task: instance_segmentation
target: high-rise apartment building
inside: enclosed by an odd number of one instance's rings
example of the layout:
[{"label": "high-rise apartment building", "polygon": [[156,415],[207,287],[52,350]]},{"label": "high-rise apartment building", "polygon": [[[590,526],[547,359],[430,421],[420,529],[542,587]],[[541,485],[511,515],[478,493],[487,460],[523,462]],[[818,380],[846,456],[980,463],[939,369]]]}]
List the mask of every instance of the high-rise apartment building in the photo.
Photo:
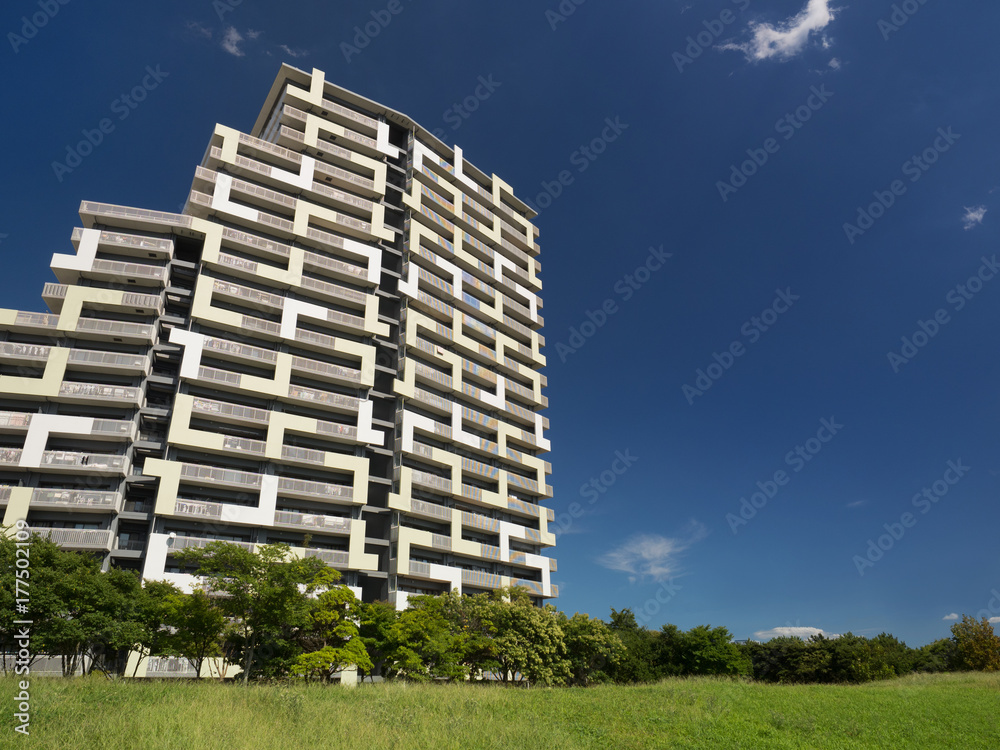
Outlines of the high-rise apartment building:
[{"label": "high-rise apartment building", "polygon": [[217,125],[181,214],[83,201],[72,241],[76,253],[53,255],[51,266],[57,280],[42,291],[50,314],[0,309],[0,508],[5,526],[20,519],[65,547],[103,554],[106,564],[139,570],[145,578],[192,583],[174,564],[171,552],[221,539],[249,546],[284,541],[299,555],[318,557],[343,572],[344,581],[364,600],[388,599],[403,607],[409,593],[478,592],[509,585],[525,586],[539,602],[558,594],[549,579],[556,562],[541,553],[555,544],[548,507],[546,406],[538,253],[531,209],[499,177],[485,174],[404,115],[325,81],[324,75],[283,65],[250,135]]}]

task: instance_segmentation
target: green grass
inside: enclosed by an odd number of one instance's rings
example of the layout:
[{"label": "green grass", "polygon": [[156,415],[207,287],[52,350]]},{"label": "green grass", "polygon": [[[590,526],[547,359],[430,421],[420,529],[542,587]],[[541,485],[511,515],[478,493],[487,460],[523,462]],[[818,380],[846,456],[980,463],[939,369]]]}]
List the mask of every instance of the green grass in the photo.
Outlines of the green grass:
[{"label": "green grass", "polygon": [[777,686],[709,678],[668,680],[657,685],[582,689],[510,689],[477,685],[364,685],[354,689],[296,685],[290,687],[130,681],[110,682],[103,678],[78,679],[38,678],[31,679],[31,736],[14,734],[11,704],[17,689],[12,679],[0,679],[3,718],[0,722],[0,748],[159,750],[270,750],[349,747],[370,750],[387,748],[484,750],[490,748],[587,748],[621,750],[636,748],[897,748],[1000,748],[1000,674],[917,675],[863,686]]}]

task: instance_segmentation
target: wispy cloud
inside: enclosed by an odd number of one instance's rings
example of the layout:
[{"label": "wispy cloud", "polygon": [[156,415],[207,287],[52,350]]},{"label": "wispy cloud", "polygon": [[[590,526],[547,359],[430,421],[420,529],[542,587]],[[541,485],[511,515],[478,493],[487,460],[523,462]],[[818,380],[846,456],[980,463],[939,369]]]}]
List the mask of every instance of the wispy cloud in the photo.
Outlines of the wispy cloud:
[{"label": "wispy cloud", "polygon": [[247,38],[251,40],[255,40],[260,36],[262,32],[255,30],[249,29],[246,33]]},{"label": "wispy cloud", "polygon": [[846,507],[850,509],[856,508],[864,506],[868,502],[865,500],[858,500],[847,503]]},{"label": "wispy cloud", "polygon": [[975,207],[965,207],[965,214],[962,218],[963,228],[968,231],[981,224],[988,210],[985,206],[980,205]]},{"label": "wispy cloud", "polygon": [[943,617],[942,619],[946,621],[957,620],[959,619],[959,615],[956,613],[952,613]]},{"label": "wispy cloud", "polygon": [[286,55],[292,58],[298,58],[303,56],[307,53],[303,50],[295,50],[284,44],[279,45],[279,47]]},{"label": "wispy cloud", "polygon": [[[749,27],[752,38],[748,42],[723,44],[720,48],[743,51],[749,61],[759,61],[774,58],[785,60],[792,58],[804,49],[813,33],[820,32],[834,20],[834,11],[830,7],[831,0],[808,0],[806,7],[795,16],[790,18],[784,24],[751,23]],[[822,38],[821,43],[824,48],[829,48],[830,44],[828,39]]]},{"label": "wispy cloud", "polygon": [[806,639],[814,635],[822,635],[828,638],[838,638],[840,634],[830,633],[818,628],[803,626],[792,626],[788,627],[778,627],[767,630],[756,631],[753,635],[756,640],[764,641],[779,637],[794,637]]},{"label": "wispy cloud", "polygon": [[213,35],[212,30],[196,21],[188,21],[187,26],[188,30],[205,39],[211,39]]},{"label": "wispy cloud", "polygon": [[235,27],[230,26],[225,30],[221,45],[226,52],[235,56],[240,57],[245,55],[244,51],[240,49],[239,45],[244,41],[244,37],[240,33]]},{"label": "wispy cloud", "polygon": [[707,534],[707,528],[699,522],[691,521],[682,531],[680,536],[671,537],[649,534],[635,535],[619,547],[604,554],[596,562],[609,569],[628,573],[630,583],[649,578],[658,582],[667,580],[680,572],[679,557],[684,551],[703,539]]}]

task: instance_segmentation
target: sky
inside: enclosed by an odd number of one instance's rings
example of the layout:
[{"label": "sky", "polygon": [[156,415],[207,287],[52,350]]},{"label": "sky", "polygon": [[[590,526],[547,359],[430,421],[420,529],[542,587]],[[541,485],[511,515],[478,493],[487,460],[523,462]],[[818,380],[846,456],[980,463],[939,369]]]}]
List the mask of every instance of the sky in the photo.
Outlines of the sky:
[{"label": "sky", "polygon": [[[74,0],[8,0],[0,13],[0,63],[6,106],[0,211],[0,305],[37,311],[52,252],[67,252],[81,199],[178,212],[217,122],[248,132],[282,62],[326,71],[327,79],[413,117],[488,173],[496,173],[539,210],[554,507],[561,609],[607,618],[611,609],[631,608],[644,626],[726,626],[737,639],[813,633],[895,634],[915,647],[944,636],[960,614],[1000,619],[1000,468],[997,331],[1000,309],[1000,197],[998,4],[984,0],[671,0],[341,1],[187,0],[91,3]],[[71,151],[87,134],[98,144],[78,161]]]}]

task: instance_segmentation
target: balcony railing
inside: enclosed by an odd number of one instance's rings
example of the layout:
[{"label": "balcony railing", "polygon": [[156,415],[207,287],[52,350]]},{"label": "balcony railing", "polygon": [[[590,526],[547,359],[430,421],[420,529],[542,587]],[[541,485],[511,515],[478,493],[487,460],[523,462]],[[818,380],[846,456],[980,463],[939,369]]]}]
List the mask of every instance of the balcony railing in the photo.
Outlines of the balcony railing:
[{"label": "balcony railing", "polygon": [[35,489],[32,494],[31,503],[32,508],[62,508],[79,511],[89,510],[110,512],[119,509],[122,498],[119,492],[49,489]]},{"label": "balcony railing", "polygon": [[106,385],[87,383],[65,382],[60,387],[59,396],[70,398],[82,398],[90,400],[97,400],[121,403],[135,403],[139,401],[140,392],[138,388]]},{"label": "balcony railing", "polygon": [[238,420],[252,422],[260,424],[268,424],[270,413],[266,410],[206,399],[195,399],[193,403],[193,411],[204,414],[210,414],[224,416]]},{"label": "balcony railing", "polygon": [[351,519],[317,514],[308,514],[290,511],[275,511],[274,524],[280,526],[315,529],[339,533],[349,533],[351,529]]},{"label": "balcony railing", "polygon": [[112,541],[111,529],[66,529],[43,527],[30,527],[31,531],[48,538],[55,543],[70,549],[97,549],[110,550]]},{"label": "balcony railing", "polygon": [[127,462],[127,457],[122,455],[58,451],[45,451],[42,457],[42,465],[54,468],[58,467],[77,468],[85,469],[86,471],[124,473]]},{"label": "balcony railing", "polygon": [[217,520],[221,519],[223,507],[221,503],[215,503],[177,498],[174,510],[175,515],[192,517],[213,519]]},{"label": "balcony railing", "polygon": [[167,269],[161,266],[98,259],[93,261],[91,268],[92,272],[127,278],[140,278],[159,281],[165,281]]},{"label": "balcony railing", "polygon": [[338,499],[349,500],[353,498],[353,487],[288,478],[279,478],[279,493],[301,497],[325,499],[334,498]]},{"label": "balcony railing", "polygon": [[6,412],[0,412],[0,428],[27,429],[30,425],[32,414],[17,412]]},{"label": "balcony railing", "polygon": [[349,563],[349,552],[346,551],[306,548],[304,556],[308,558],[317,558],[333,566],[346,567]]},{"label": "balcony railing", "polygon": [[242,471],[194,464],[182,464],[181,475],[182,480],[213,485],[230,486],[241,488],[259,489],[261,485],[261,475]]},{"label": "balcony railing", "polygon": [[0,466],[18,466],[22,456],[22,449],[15,449],[5,448],[0,450]]},{"label": "balcony railing", "polygon": [[452,493],[452,484],[451,480],[421,471],[412,470],[412,482],[418,485],[435,489],[448,494]]},{"label": "balcony railing", "polygon": [[411,498],[410,507],[412,513],[451,521],[452,516],[452,509],[432,503],[427,502]]},{"label": "balcony railing", "polygon": [[282,459],[286,461],[293,462],[307,463],[319,465],[325,465],[325,453],[321,451],[289,446],[282,446]]},{"label": "balcony railing", "polygon": [[51,329],[56,327],[59,320],[59,316],[39,313],[23,312],[18,312],[15,318],[15,325],[27,327]]},{"label": "balcony railing", "polygon": [[29,344],[4,342],[0,344],[0,357],[31,361],[42,362],[47,361],[52,347]]},{"label": "balcony railing", "polygon": [[[168,239],[155,239],[141,236],[103,231],[100,235],[99,244],[140,249],[150,251],[156,251],[168,253],[173,250],[173,241]],[[75,228],[71,237],[73,242],[78,242],[82,239],[84,230],[80,228]]]},{"label": "balcony railing", "polygon": [[76,330],[79,333],[97,333],[109,335],[113,337],[125,337],[149,340],[153,338],[154,329],[152,325],[88,318],[81,318],[78,322]]},{"label": "balcony railing", "polygon": [[81,201],[80,213],[115,217],[127,219],[144,223],[161,224],[168,226],[190,228],[193,217],[179,214],[141,209],[88,201]]},{"label": "balcony railing", "polygon": [[357,411],[360,402],[358,398],[320,390],[298,386],[290,386],[288,394],[289,398],[308,402],[328,405],[353,411]]},{"label": "balcony railing", "polygon": [[71,349],[69,357],[69,364],[76,365],[91,365],[102,368],[130,370],[144,370],[149,360],[145,355],[124,354],[76,349]]}]

